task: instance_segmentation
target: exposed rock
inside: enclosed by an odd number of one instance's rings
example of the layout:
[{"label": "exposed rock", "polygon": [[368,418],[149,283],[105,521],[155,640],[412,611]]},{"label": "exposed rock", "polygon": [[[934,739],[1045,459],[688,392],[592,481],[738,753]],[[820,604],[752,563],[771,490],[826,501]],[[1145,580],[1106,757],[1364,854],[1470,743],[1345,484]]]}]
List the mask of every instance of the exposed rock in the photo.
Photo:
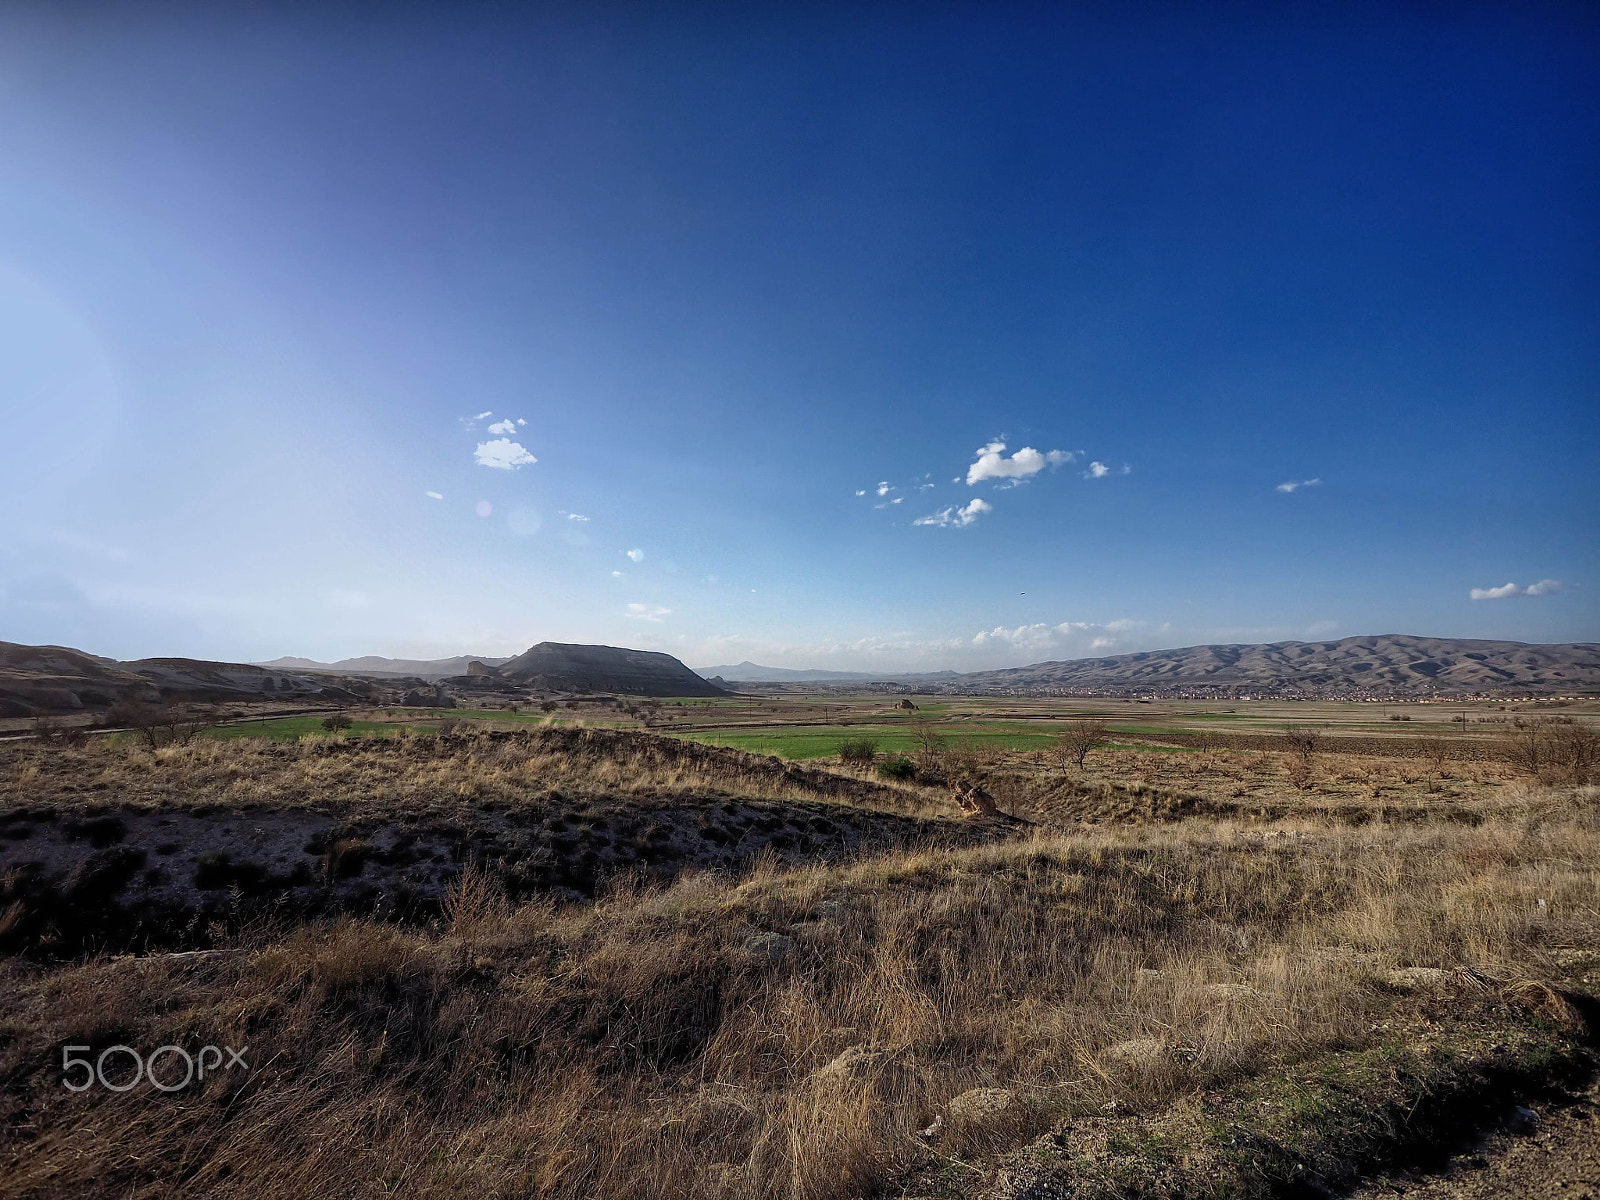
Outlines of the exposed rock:
[{"label": "exposed rock", "polygon": [[947,1107],[952,1118],[968,1121],[981,1120],[999,1115],[1009,1110],[1015,1102],[1015,1096],[1010,1090],[997,1088],[977,1088],[964,1092],[950,1100]]},{"label": "exposed rock", "polygon": [[883,1065],[890,1058],[887,1053],[868,1049],[863,1043],[849,1046],[832,1060],[814,1072],[813,1077],[821,1079],[842,1079],[862,1078]]},{"label": "exposed rock", "polygon": [[1072,1200],[1079,1191],[1069,1178],[1041,1163],[1018,1157],[1001,1165],[990,1185],[982,1194],[983,1200]]},{"label": "exposed rock", "polygon": [[1453,971],[1433,967],[1411,966],[1390,970],[1385,977],[1385,981],[1389,986],[1402,991],[1437,991],[1446,988],[1458,973]]},{"label": "exposed rock", "polygon": [[740,951],[740,957],[746,964],[756,967],[773,967],[798,951],[798,942],[792,937],[770,932],[755,935],[746,940]]},{"label": "exposed rock", "polygon": [[1165,1056],[1165,1048],[1161,1042],[1155,1038],[1146,1037],[1127,1040],[1109,1047],[1104,1053],[1105,1058],[1123,1065],[1139,1068],[1150,1068],[1159,1064]]}]

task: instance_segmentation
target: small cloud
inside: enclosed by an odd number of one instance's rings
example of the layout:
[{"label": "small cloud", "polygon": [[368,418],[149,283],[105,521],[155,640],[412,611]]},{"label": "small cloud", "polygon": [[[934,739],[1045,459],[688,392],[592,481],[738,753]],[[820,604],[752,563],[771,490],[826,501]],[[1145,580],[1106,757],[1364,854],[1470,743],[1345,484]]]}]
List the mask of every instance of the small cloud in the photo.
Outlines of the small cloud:
[{"label": "small cloud", "polygon": [[1469,593],[1471,600],[1491,600],[1517,596],[1539,597],[1556,593],[1562,589],[1562,582],[1552,579],[1544,579],[1524,587],[1511,582],[1499,586],[1486,588],[1472,588]]},{"label": "small cloud", "polygon": [[1053,467],[1074,461],[1075,453],[1058,450],[1042,453],[1031,447],[1022,447],[1008,459],[1004,453],[1007,444],[1002,441],[993,441],[978,450],[976,461],[967,469],[966,484],[971,486],[984,479],[1007,479],[1017,483],[1024,481],[1049,466]]},{"label": "small cloud", "polygon": [[510,470],[521,466],[533,464],[539,461],[527,449],[515,441],[504,437],[478,444],[473,455],[479,465],[499,469]]},{"label": "small cloud", "polygon": [[630,618],[654,622],[660,622],[673,610],[662,607],[651,607],[641,603],[629,603],[625,615]]},{"label": "small cloud", "polygon": [[1322,482],[1319,477],[1298,481],[1286,481],[1277,485],[1275,490],[1284,493],[1292,493],[1300,488],[1320,486]]},{"label": "small cloud", "polygon": [[527,423],[526,419],[522,418],[517,418],[517,426],[525,426]]},{"label": "small cloud", "polygon": [[640,548],[634,548],[626,551],[626,556],[635,563],[639,563],[643,561],[645,554]]},{"label": "small cloud", "polygon": [[514,433],[517,427],[515,422],[508,418],[497,422],[488,426],[488,432],[496,434],[507,435]]},{"label": "small cloud", "polygon": [[1098,461],[1092,461],[1090,465],[1089,470],[1084,473],[1084,477],[1097,479],[1102,478],[1111,473],[1110,468],[1103,463]]},{"label": "small cloud", "polygon": [[493,415],[492,410],[487,410],[475,415],[474,420],[481,420]]},{"label": "small cloud", "polygon": [[866,495],[866,489],[857,489],[854,494],[859,497]]},{"label": "small cloud", "polygon": [[587,522],[591,519],[585,515],[569,512],[564,514],[569,521]]},{"label": "small cloud", "polygon": [[425,495],[430,498],[437,500],[443,500],[444,496],[440,493],[431,490],[425,492]]},{"label": "small cloud", "polygon": [[610,575],[614,578],[622,578],[625,574],[620,570],[613,570]]},{"label": "small cloud", "polygon": [[898,504],[903,503],[904,497],[897,497],[888,503],[894,504]]},{"label": "small cloud", "polygon": [[881,481],[876,488],[876,494],[881,497],[886,495],[892,490],[890,484],[886,481]]},{"label": "small cloud", "polygon": [[936,485],[930,482],[926,482],[918,485],[918,492],[924,492],[933,489]]},{"label": "small cloud", "polygon": [[920,526],[949,527],[965,527],[975,522],[980,515],[992,511],[992,505],[980,498],[974,498],[967,505],[960,507],[951,506],[932,514],[915,520],[912,524]]}]

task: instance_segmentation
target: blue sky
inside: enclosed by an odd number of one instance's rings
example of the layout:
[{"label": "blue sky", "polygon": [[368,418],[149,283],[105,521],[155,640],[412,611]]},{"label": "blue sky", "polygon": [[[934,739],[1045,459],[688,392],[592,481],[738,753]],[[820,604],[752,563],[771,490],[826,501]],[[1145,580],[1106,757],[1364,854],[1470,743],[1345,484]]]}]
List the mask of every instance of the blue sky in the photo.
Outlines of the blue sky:
[{"label": "blue sky", "polygon": [[970,669],[1164,646],[1397,632],[1542,641],[1600,640],[1597,460],[1600,306],[1600,22],[1586,6],[1132,5],[1074,6],[411,7],[9,6],[0,15],[0,638],[66,644],[117,657],[512,653],[542,639],[662,648],[690,661],[870,669]]}]

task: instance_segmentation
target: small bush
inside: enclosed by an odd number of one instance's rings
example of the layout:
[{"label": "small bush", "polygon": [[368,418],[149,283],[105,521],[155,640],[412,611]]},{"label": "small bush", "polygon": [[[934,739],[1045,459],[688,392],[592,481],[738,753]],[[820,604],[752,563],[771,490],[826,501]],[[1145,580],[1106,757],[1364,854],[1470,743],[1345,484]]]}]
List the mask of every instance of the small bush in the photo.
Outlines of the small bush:
[{"label": "small bush", "polygon": [[887,758],[878,765],[877,773],[881,778],[904,781],[914,780],[917,775],[917,768],[914,762],[908,758],[896,755]]},{"label": "small bush", "polygon": [[842,741],[840,748],[840,757],[843,762],[862,766],[870,765],[876,760],[878,751],[877,744],[874,740],[865,738],[855,738]]},{"label": "small bush", "polygon": [[331,733],[337,733],[349,729],[353,723],[351,718],[341,713],[336,713],[324,719],[321,723],[323,729]]}]

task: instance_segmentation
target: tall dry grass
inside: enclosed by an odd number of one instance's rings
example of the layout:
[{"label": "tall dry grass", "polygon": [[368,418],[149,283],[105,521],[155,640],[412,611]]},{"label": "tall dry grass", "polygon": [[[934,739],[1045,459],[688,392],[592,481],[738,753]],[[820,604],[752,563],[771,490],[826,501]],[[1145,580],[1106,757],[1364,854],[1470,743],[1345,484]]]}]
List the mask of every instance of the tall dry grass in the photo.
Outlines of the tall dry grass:
[{"label": "tall dry grass", "polygon": [[724,796],[753,799],[816,799],[913,815],[932,815],[949,808],[924,790],[819,771],[737,751],[632,731],[551,727],[515,732],[474,731],[451,736],[402,735],[380,738],[307,737],[287,744],[251,739],[194,742],[151,751],[141,745],[94,742],[81,747],[7,746],[0,754],[0,808],[111,802],[133,809],[207,806],[340,807],[351,812],[386,816],[477,803],[518,804],[557,794],[643,798]]},{"label": "tall dry grass", "polygon": [[[767,862],[740,880],[694,875],[663,889],[617,890],[592,906],[502,908],[491,892],[462,891],[457,929],[433,934],[350,920],[309,928],[213,960],[105,960],[57,970],[7,964],[0,1073],[14,1133],[0,1162],[0,1192],[10,1195],[337,1197],[375,1194],[649,1198],[750,1197],[819,1200],[860,1195],[929,1160],[964,1162],[1014,1145],[1066,1115],[1151,1104],[1313,1054],[1375,1045],[1409,996],[1391,982],[1396,967],[1474,968],[1493,980],[1541,979],[1564,948],[1600,946],[1600,792],[1522,788],[1517,804],[1477,827],[1210,823],[1106,827],[967,849],[902,852],[840,866],[781,870]],[[58,1081],[61,1044],[250,1044],[252,1071],[183,1095],[66,1093]],[[985,1087],[990,1103],[950,1106],[951,1099]],[[932,1144],[918,1133],[941,1115],[945,1125]]]}]

